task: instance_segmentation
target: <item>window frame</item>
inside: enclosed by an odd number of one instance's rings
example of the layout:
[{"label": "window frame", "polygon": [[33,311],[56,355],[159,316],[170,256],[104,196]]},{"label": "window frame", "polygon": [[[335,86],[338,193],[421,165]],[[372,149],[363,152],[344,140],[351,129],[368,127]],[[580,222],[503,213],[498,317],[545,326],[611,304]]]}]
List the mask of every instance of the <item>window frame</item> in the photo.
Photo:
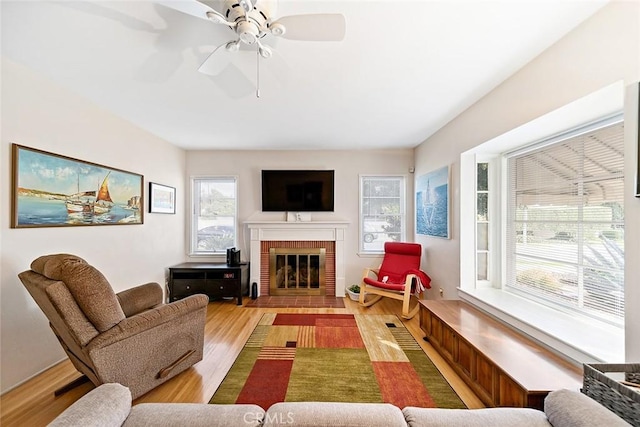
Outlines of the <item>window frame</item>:
[{"label": "window frame", "polygon": [[[389,179],[395,179],[399,182],[400,194],[398,194],[400,211],[398,214],[401,218],[400,231],[400,241],[405,241],[407,234],[407,176],[402,174],[359,174],[359,211],[358,250],[359,255],[372,255],[377,256],[384,253],[384,248],[376,250],[372,249],[365,249],[365,234],[370,234],[364,231],[365,222],[364,207],[364,185],[366,180],[373,180],[378,179],[382,180]],[[385,241],[393,241],[390,239],[386,239]]]},{"label": "window frame", "polygon": [[[615,115],[594,120],[579,126],[519,147],[501,154],[501,161],[503,165],[503,171],[501,179],[501,207],[503,214],[498,231],[504,244],[501,253],[501,262],[500,266],[503,274],[500,289],[504,292],[514,294],[533,302],[541,304],[559,312],[589,317],[601,322],[605,322],[620,327],[624,328],[624,309],[622,318],[617,320],[612,317],[596,314],[586,309],[559,302],[552,297],[546,298],[540,294],[532,292],[510,285],[508,277],[511,271],[509,261],[509,252],[513,243],[515,249],[515,242],[507,241],[510,233],[514,235],[515,224],[509,223],[508,206],[510,202],[510,193],[509,171],[507,165],[509,159],[525,156],[530,153],[563,144],[574,138],[594,133],[606,128],[620,124],[624,124],[624,118],[622,114]],[[589,267],[584,264],[584,260],[578,259],[576,266],[579,272]],[[584,218],[576,223],[578,228],[591,225],[589,221]],[[582,245],[578,249],[578,257],[581,253],[584,248],[584,242],[580,240],[577,244]],[[622,202],[624,207],[624,196]],[[622,273],[624,279],[624,271]]]},{"label": "window frame", "polygon": [[233,224],[234,234],[232,247],[237,247],[239,239],[238,220],[238,177],[230,175],[208,175],[204,176],[192,176],[190,179],[190,206],[191,210],[190,214],[189,239],[189,256],[226,256],[226,248],[212,251],[198,250],[198,216],[199,195],[195,193],[199,187],[198,183],[207,181],[228,182],[233,183],[234,189],[234,199]]}]

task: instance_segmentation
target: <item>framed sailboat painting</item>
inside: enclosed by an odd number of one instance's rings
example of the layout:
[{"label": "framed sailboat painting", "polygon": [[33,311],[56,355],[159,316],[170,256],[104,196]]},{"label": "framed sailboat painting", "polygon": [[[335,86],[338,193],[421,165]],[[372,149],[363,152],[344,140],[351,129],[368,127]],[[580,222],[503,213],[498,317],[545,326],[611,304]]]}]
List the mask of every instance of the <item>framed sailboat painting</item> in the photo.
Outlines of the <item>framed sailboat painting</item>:
[{"label": "framed sailboat painting", "polygon": [[419,234],[450,239],[449,226],[449,184],[450,178],[449,165],[420,176],[416,181],[416,197],[415,201],[416,213],[416,232]]},{"label": "framed sailboat painting", "polygon": [[143,176],[141,175],[16,144],[12,144],[12,197],[11,228],[18,228],[132,224],[143,224]]}]

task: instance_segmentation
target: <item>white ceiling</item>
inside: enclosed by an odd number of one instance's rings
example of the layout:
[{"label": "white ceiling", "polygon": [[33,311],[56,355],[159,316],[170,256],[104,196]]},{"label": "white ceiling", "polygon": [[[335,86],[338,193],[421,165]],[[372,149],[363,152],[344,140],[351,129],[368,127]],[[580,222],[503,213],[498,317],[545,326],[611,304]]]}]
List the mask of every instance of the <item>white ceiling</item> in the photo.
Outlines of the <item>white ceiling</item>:
[{"label": "white ceiling", "polygon": [[303,42],[266,37],[263,41],[276,49],[279,57],[260,61],[260,98],[256,98],[256,53],[238,51],[231,64],[218,76],[206,76],[196,70],[215,47],[235,37],[228,27],[217,25],[149,1],[1,1],[2,55],[42,74],[109,111],[174,144],[187,149],[366,149],[415,147],[603,6],[607,0],[400,1],[396,0],[367,1],[280,0],[275,17],[311,13],[342,13],[346,18],[346,36],[342,42]]}]

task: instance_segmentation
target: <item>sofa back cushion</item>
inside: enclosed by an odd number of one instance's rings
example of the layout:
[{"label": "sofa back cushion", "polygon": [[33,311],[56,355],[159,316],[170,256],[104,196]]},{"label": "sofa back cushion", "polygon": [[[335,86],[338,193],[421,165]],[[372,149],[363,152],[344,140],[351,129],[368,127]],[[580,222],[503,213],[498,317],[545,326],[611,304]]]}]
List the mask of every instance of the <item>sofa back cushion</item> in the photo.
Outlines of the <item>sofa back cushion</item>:
[{"label": "sofa back cushion", "polygon": [[596,426],[619,427],[627,427],[631,425],[611,411],[596,401],[578,391],[562,389],[550,392],[544,400],[544,411],[550,423],[555,427],[587,427]]},{"label": "sofa back cushion", "polygon": [[281,426],[286,425],[290,427],[312,427],[321,426],[350,427],[406,427],[406,423],[401,410],[392,404],[384,403],[329,402],[278,402],[269,407],[265,415],[263,427]]},{"label": "sofa back cushion", "polygon": [[73,255],[66,254],[45,255],[33,261],[31,265],[32,270],[37,272],[50,279],[64,282],[80,308],[98,331],[103,332],[118,324],[125,316],[114,291],[104,276],[96,269],[81,258]]}]

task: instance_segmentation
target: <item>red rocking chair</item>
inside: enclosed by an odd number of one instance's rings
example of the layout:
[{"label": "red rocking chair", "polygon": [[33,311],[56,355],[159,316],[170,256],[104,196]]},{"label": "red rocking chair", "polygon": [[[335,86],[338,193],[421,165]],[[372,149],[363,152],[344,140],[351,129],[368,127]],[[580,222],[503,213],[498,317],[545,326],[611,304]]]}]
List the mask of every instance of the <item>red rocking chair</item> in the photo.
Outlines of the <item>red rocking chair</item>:
[{"label": "red rocking chair", "polygon": [[[425,288],[430,288],[431,278],[420,270],[421,252],[422,248],[420,244],[414,243],[386,242],[384,258],[378,270],[369,268],[364,270],[359,299],[360,304],[367,307],[373,305],[383,297],[391,298],[403,301],[402,318],[411,319],[419,311],[419,304],[410,310],[410,300],[412,295],[419,296]],[[367,301],[365,296],[369,294],[376,295]]]}]

